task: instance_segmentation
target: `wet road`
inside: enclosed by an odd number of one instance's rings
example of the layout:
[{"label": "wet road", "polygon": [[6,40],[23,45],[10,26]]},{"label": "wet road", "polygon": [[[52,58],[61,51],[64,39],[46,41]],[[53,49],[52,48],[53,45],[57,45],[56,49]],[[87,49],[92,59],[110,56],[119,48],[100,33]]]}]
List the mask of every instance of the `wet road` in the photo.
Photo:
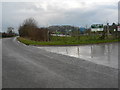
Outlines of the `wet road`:
[{"label": "wet road", "polygon": [[18,42],[13,38],[8,38],[10,39],[3,39],[2,44],[3,45],[2,50],[3,50],[2,55],[2,81],[2,87],[5,88],[57,88],[83,88],[117,88],[118,86],[118,70],[114,68],[112,68],[102,65],[96,64],[92,62],[84,60],[77,58],[67,56],[59,54],[57,54],[45,51],[36,47],[31,46],[27,46],[23,44]]},{"label": "wet road", "polygon": [[0,39],[0,90],[2,87],[2,39]]}]

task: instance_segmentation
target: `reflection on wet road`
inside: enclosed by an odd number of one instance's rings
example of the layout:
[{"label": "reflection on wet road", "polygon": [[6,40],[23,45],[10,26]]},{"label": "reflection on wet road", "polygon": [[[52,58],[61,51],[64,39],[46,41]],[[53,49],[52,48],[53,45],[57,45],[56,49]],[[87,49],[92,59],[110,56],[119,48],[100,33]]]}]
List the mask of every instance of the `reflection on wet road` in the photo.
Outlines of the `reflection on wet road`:
[{"label": "reflection on wet road", "polygon": [[115,68],[118,68],[118,43],[112,43],[110,44],[101,44],[93,45],[77,46],[58,46],[52,47],[54,46],[44,47],[38,47],[41,49],[52,52],[60,54],[67,55],[74,57],[80,58],[91,61],[95,63],[104,65]]}]

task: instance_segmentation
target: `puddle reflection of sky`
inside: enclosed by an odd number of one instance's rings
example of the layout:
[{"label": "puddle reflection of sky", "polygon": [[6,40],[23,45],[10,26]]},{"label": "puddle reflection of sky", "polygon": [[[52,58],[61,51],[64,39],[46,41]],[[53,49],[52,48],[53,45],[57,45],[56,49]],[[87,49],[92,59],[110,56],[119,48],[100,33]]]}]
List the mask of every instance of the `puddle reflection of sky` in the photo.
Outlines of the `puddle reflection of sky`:
[{"label": "puddle reflection of sky", "polygon": [[114,68],[118,68],[118,43],[114,43],[110,44],[105,44],[93,45],[77,46],[63,46],[59,47],[61,46],[56,47],[50,46],[52,47],[38,47],[40,48],[47,51],[61,54],[70,56],[84,59],[95,63],[104,65],[109,66]]}]

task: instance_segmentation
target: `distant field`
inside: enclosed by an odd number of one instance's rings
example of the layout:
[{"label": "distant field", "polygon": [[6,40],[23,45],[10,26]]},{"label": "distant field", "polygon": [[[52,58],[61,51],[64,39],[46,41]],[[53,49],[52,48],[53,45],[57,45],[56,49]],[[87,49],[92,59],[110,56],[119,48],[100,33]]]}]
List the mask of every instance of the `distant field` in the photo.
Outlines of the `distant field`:
[{"label": "distant field", "polygon": [[112,38],[104,40],[99,39],[99,36],[93,36],[95,37],[91,36],[87,36],[73,37],[64,37],[52,36],[50,41],[48,42],[38,41],[34,41],[26,38],[20,37],[17,38],[19,41],[27,45],[74,45],[89,44],[94,44],[105,43],[116,42],[120,41],[120,40],[116,39],[112,39]]}]

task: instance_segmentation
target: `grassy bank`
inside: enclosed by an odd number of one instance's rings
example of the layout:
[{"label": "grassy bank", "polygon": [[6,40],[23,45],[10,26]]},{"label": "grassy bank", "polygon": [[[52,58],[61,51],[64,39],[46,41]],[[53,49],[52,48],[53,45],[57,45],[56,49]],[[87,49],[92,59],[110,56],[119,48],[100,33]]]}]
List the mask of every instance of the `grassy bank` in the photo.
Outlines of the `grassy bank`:
[{"label": "grassy bank", "polygon": [[116,42],[120,41],[120,40],[116,39],[113,39],[101,40],[97,37],[99,36],[93,37],[89,37],[84,36],[80,37],[51,37],[51,41],[50,42],[34,41],[26,38],[20,37],[17,38],[19,41],[27,45],[74,45],[89,44],[94,44],[105,43]]}]

